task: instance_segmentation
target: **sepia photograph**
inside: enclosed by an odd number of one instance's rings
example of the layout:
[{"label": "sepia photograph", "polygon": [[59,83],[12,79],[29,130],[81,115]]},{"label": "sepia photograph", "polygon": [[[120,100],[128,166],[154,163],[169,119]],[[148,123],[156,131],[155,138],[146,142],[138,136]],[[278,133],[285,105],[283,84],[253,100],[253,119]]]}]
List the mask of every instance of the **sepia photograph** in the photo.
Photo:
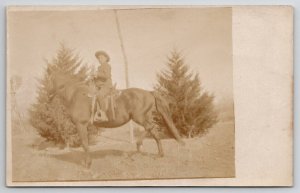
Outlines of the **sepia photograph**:
[{"label": "sepia photograph", "polygon": [[233,100],[231,22],[231,8],[172,8],[156,8],[151,9],[59,10],[32,10],[8,11],[8,42],[11,119],[12,155],[12,180],[17,182],[42,181],[127,180],[150,179],[233,177],[235,176],[234,158],[234,121]]}]

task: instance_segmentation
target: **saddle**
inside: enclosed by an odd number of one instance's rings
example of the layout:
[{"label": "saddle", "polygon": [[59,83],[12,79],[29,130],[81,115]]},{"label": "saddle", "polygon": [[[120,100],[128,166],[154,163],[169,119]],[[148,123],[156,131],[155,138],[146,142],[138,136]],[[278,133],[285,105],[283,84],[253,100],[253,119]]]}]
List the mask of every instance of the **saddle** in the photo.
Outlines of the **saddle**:
[{"label": "saddle", "polygon": [[[92,98],[91,113],[90,123],[93,124],[97,119],[98,113],[100,110],[104,110],[104,111],[107,115],[109,121],[111,121],[115,119],[115,111],[116,107],[115,102],[116,98],[120,93],[121,92],[116,89],[116,84],[104,95],[102,95],[101,90],[99,91],[93,83],[92,87],[90,84],[90,90],[88,94],[88,97]],[[101,109],[100,106],[105,106],[104,109]],[[98,98],[101,98],[101,101],[98,100]]]}]

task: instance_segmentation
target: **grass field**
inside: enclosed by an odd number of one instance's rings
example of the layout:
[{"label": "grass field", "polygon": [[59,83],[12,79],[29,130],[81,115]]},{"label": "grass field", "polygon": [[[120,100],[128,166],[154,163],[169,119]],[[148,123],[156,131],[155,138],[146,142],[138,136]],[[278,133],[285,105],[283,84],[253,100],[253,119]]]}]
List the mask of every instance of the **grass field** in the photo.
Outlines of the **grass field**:
[{"label": "grass field", "polygon": [[85,170],[81,163],[83,157],[82,148],[60,149],[56,147],[52,147],[41,149],[35,146],[38,142],[42,140],[33,130],[29,125],[26,132],[20,132],[16,128],[12,128],[12,177],[14,182],[35,181],[63,181],[86,180],[109,180],[132,179],[194,178],[209,177],[234,177],[235,173],[234,158],[234,123],[230,120],[217,123],[207,134],[200,138],[190,139],[185,139],[186,146],[179,146],[174,139],[168,139],[162,140],[165,156],[161,158],[156,156],[157,150],[155,141],[151,139],[145,139],[143,149],[145,153],[141,154],[136,153],[136,145],[129,142],[129,132],[128,128],[108,129],[104,131],[96,139],[96,143],[91,146],[91,152],[93,159],[91,170]]}]

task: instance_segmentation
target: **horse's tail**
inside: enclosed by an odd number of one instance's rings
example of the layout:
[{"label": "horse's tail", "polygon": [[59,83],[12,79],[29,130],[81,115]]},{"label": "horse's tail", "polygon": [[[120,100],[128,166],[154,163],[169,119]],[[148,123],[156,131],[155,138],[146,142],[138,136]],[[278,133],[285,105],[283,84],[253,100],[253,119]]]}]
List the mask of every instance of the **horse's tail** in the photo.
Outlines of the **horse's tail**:
[{"label": "horse's tail", "polygon": [[177,141],[182,145],[184,145],[185,144],[180,135],[172,120],[171,119],[168,104],[166,100],[161,96],[160,95],[159,93],[153,92],[153,93],[155,100],[156,107],[157,111],[161,114],[166,123],[169,130]]}]

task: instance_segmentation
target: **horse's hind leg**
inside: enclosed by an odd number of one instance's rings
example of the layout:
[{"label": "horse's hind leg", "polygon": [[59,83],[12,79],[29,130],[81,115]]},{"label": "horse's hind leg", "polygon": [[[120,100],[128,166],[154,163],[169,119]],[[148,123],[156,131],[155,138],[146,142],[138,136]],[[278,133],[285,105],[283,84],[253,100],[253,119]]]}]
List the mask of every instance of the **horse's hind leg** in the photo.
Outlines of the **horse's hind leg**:
[{"label": "horse's hind leg", "polygon": [[[158,154],[161,158],[164,155],[162,147],[161,141],[159,137],[158,131],[156,130],[156,126],[153,122],[152,116],[150,120],[149,118],[146,122],[145,120],[144,126],[145,130],[145,134],[146,136],[147,132],[149,132],[155,140],[157,144],[158,150]],[[138,142],[137,145],[138,147]]]},{"label": "horse's hind leg", "polygon": [[86,168],[90,168],[92,161],[90,154],[88,143],[88,135],[87,126],[84,124],[80,124],[82,123],[78,124],[77,123],[77,128],[79,136],[81,140],[82,146],[84,150],[84,165]]},{"label": "horse's hind leg", "polygon": [[[158,152],[159,156],[163,156],[163,151],[161,142],[158,134],[156,128],[156,124],[154,124],[154,122],[152,114],[149,113],[148,116],[144,116],[147,118],[143,119],[135,119],[133,120],[143,126],[145,130],[139,138],[136,143],[138,152],[141,152],[141,148],[143,144],[143,140],[149,132],[155,140],[157,144],[158,150]],[[137,117],[140,118],[142,117]]]}]

